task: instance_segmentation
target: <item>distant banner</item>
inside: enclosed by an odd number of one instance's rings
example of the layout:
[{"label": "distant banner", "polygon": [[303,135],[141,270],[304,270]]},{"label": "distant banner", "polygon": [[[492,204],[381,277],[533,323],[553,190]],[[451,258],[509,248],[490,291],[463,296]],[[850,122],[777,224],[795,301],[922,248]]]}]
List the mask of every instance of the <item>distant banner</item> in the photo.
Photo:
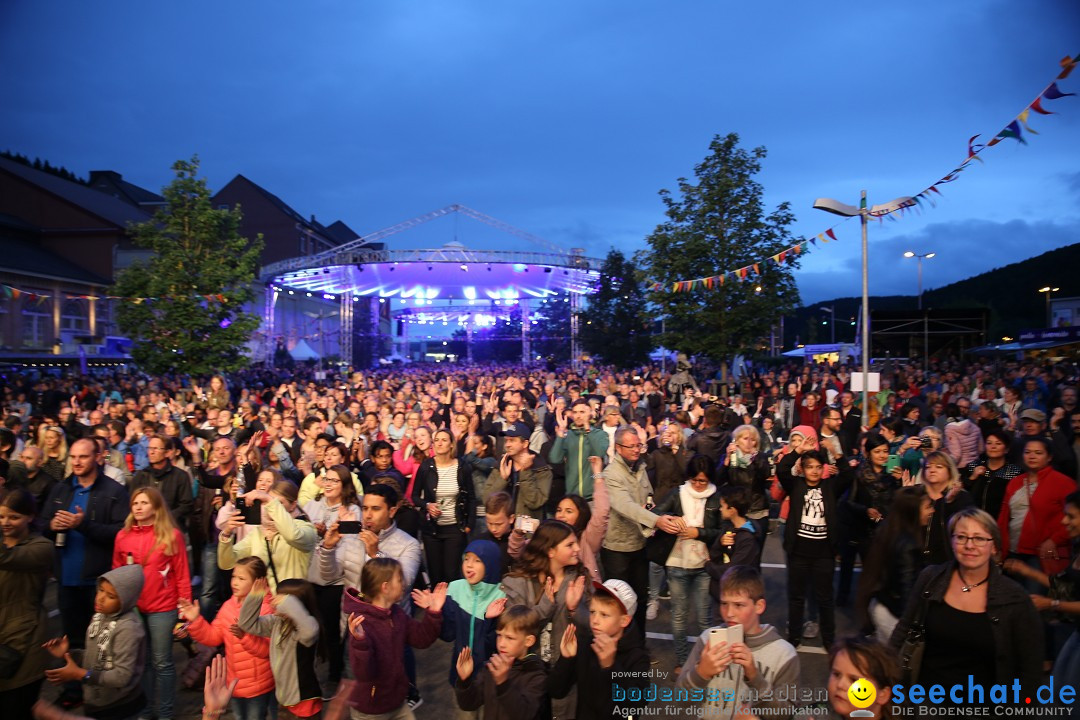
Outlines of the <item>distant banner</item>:
[{"label": "distant banner", "polygon": [[[896,220],[895,213],[902,215],[909,210],[927,204],[936,208],[935,196],[943,196],[938,186],[953,182],[974,160],[983,161],[979,156],[982,152],[1006,139],[1014,139],[1023,144],[1027,144],[1024,133],[1039,134],[1028,125],[1032,112],[1042,115],[1056,114],[1044,107],[1043,102],[1077,95],[1060,91],[1058,81],[1067,78],[1080,61],[1080,54],[1064,57],[1060,62],[1061,69],[1055,78],[1027,106],[987,143],[976,143],[980,135],[969,137],[967,154],[963,161],[948,173],[920,192],[895,205],[876,206],[864,212],[867,217]],[[768,261],[781,265],[808,251],[819,242],[837,241],[835,230],[842,222],[808,239],[804,238],[798,243],[780,252],[736,269],[724,271],[712,276],[671,282],[650,282],[646,289],[655,292],[683,293],[703,288],[711,290],[723,286],[727,280],[740,282],[752,279],[761,274],[761,266]]]},{"label": "distant banner", "polygon": [[[228,298],[223,294],[202,294],[187,296],[135,297],[131,297],[108,295],[88,295],[68,293],[60,293],[63,299],[102,300],[111,300],[129,302],[136,304],[164,301],[171,302],[181,299],[190,299],[203,300],[207,302],[228,303]],[[16,299],[25,298],[32,302],[41,302],[54,296],[50,294],[45,294],[18,288],[4,284],[0,284],[0,297],[7,299]]]}]

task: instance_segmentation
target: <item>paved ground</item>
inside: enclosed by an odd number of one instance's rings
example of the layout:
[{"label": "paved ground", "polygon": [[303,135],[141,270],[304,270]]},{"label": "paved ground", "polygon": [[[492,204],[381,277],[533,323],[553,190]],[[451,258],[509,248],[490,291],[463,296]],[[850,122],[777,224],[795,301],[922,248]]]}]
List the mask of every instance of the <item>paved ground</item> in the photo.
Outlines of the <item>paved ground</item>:
[{"label": "paved ground", "polygon": [[[420,652],[418,656],[420,672],[419,683],[424,703],[415,713],[418,720],[439,720],[450,717],[455,706],[453,694],[447,682],[448,669],[451,662],[451,645],[440,641],[433,647]],[[778,533],[771,533],[767,539],[763,561],[763,569],[767,590],[767,609],[763,620],[778,627],[783,635],[786,627],[786,572]],[[661,600],[659,617],[647,624],[648,646],[655,663],[653,668],[657,673],[657,684],[663,686],[674,685],[675,654],[672,642],[668,600]],[[810,640],[800,649],[801,673],[800,688],[824,689],[828,673],[826,658],[820,640]],[[177,718],[198,718],[202,704],[201,690],[178,690],[177,703]],[[842,609],[837,612],[837,635],[854,631],[854,623],[850,610]],[[186,654],[178,643],[175,656],[179,675],[187,662]],[[59,635],[59,617],[54,609],[51,619],[55,630]],[[47,685],[43,693],[48,698],[55,697],[56,691]],[[679,716],[673,709],[661,711],[668,716]],[[50,593],[50,607],[55,609],[55,595]]]}]

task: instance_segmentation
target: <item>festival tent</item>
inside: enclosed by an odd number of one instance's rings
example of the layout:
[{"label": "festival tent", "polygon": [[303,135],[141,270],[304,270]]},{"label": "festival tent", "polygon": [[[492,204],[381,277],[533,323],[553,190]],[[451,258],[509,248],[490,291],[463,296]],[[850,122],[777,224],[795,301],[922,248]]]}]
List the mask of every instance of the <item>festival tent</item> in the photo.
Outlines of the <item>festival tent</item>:
[{"label": "festival tent", "polygon": [[318,353],[310,347],[310,346],[304,339],[300,339],[294,347],[289,351],[292,358],[297,361],[318,360],[320,357]]}]

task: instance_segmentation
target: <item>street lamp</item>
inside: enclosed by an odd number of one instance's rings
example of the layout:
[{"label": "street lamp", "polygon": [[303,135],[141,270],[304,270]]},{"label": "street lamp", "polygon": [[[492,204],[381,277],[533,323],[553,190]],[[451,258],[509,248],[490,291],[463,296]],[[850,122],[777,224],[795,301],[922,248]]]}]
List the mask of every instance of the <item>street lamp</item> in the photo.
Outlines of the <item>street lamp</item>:
[{"label": "street lamp", "polygon": [[1046,297],[1047,315],[1047,326],[1048,328],[1053,326],[1051,311],[1051,296],[1053,292],[1058,292],[1061,288],[1046,286],[1038,290],[1039,293],[1045,293]]},{"label": "street lamp", "polygon": [[869,416],[868,396],[869,356],[870,351],[869,344],[868,241],[868,216],[881,216],[915,203],[912,197],[901,197],[884,204],[867,208],[866,191],[861,191],[860,207],[855,207],[827,198],[817,198],[812,207],[845,217],[860,217],[861,231],[862,277],[862,324],[861,353],[863,382],[861,399],[864,422]]},{"label": "street lamp", "polygon": [[917,258],[918,264],[918,309],[922,310],[922,299],[923,295],[922,286],[922,261],[925,257],[927,259],[935,257],[936,253],[932,252],[923,254],[916,253],[909,250],[902,255],[906,258]]},{"label": "street lamp", "polygon": [[829,321],[831,332],[831,341],[834,345],[836,341],[835,336],[835,306],[825,307],[824,306],[819,310],[822,312],[828,312],[830,315],[830,321]]},{"label": "street lamp", "polygon": [[[922,282],[922,260],[925,258],[933,258],[937,254],[933,252],[922,254],[916,253],[909,250],[902,255],[906,258],[917,258],[918,264],[918,308],[921,312],[923,308],[922,301],[923,297]],[[928,369],[929,346],[928,339],[928,317],[924,312],[924,346],[923,350],[924,358],[924,370]]]}]

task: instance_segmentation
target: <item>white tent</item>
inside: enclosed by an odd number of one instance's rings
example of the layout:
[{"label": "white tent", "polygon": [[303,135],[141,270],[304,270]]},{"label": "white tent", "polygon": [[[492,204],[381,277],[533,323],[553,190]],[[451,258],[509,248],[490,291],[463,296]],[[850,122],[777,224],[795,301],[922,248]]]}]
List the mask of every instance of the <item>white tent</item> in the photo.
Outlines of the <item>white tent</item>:
[{"label": "white tent", "polygon": [[300,339],[294,347],[289,351],[292,358],[297,361],[316,360],[320,357],[318,353],[309,346],[304,339]]}]

